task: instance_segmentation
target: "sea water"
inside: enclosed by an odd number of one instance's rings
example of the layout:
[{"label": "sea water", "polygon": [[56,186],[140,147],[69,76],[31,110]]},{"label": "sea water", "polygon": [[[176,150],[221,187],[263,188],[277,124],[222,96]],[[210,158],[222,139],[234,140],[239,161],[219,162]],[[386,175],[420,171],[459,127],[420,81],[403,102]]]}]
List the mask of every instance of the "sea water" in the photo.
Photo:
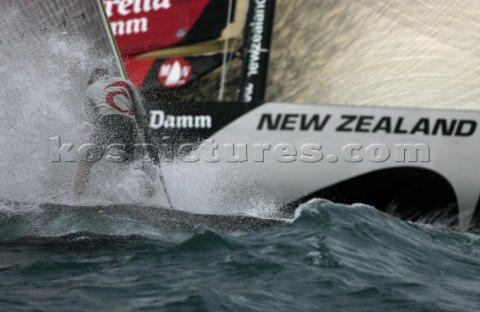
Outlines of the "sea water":
[{"label": "sea water", "polygon": [[172,235],[153,220],[141,217],[132,218],[104,216],[105,220],[61,215],[53,219],[43,215],[42,209],[37,206],[2,204],[0,215],[0,308],[6,311],[83,311],[95,309],[106,311],[477,311],[480,306],[480,232],[461,233],[420,224],[404,222],[365,205],[344,206],[323,200],[314,200],[300,207],[294,220],[253,233],[219,233],[206,229],[183,235]]}]

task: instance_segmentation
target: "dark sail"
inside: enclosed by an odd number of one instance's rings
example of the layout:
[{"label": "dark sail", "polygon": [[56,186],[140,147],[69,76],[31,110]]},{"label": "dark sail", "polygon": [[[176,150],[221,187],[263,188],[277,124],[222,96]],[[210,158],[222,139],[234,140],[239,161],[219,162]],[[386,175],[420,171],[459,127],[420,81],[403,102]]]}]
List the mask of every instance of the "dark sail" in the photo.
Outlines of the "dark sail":
[{"label": "dark sail", "polygon": [[125,6],[111,0],[104,0],[105,5],[130,78],[136,85],[141,87],[147,101],[190,101],[213,100],[234,97],[227,95],[230,91],[222,88],[226,80],[239,79],[239,71],[230,69],[241,66],[231,62],[239,52],[244,42],[244,32],[249,2],[242,0],[195,0],[163,1],[137,0]]}]

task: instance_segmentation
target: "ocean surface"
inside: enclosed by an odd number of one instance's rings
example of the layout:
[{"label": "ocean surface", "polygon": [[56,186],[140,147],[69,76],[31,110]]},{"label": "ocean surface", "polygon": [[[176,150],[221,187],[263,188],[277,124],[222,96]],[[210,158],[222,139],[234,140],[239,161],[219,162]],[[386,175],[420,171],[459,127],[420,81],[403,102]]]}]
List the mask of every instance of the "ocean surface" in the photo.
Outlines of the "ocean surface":
[{"label": "ocean surface", "polygon": [[0,311],[303,311],[480,311],[480,232],[459,233],[451,230],[401,221],[365,205],[346,206],[316,199],[299,207],[296,218],[255,232],[233,233],[184,224],[179,227],[168,227],[147,216],[114,214],[93,215],[64,212],[51,215],[40,206],[3,203],[0,210]]}]

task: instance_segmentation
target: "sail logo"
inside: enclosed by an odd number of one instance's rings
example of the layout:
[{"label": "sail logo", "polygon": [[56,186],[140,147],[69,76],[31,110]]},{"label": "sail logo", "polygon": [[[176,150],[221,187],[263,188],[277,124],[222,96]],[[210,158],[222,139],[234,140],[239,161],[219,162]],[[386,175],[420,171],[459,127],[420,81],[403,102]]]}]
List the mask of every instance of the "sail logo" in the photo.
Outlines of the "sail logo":
[{"label": "sail logo", "polygon": [[249,58],[247,76],[250,77],[258,75],[260,66],[261,53],[265,53],[269,51],[262,47],[264,39],[265,17],[266,0],[256,0],[255,14],[254,15],[253,21],[250,26],[252,31],[251,40],[250,46],[248,51],[250,59]]},{"label": "sail logo", "polygon": [[[115,36],[132,35],[142,33],[147,33],[149,29],[149,21],[152,16],[149,12],[155,12],[161,10],[169,10],[171,7],[171,0],[103,0],[106,13],[110,20],[111,28]],[[134,18],[129,18],[135,15],[137,16]]]},{"label": "sail logo", "polygon": [[162,85],[166,87],[171,89],[178,88],[185,85],[190,79],[192,74],[192,68],[190,64],[186,59],[182,58],[173,58],[166,61],[160,66],[158,77]]},{"label": "sail logo", "polygon": [[116,14],[121,16],[125,16],[133,14],[138,14],[147,13],[151,11],[166,10],[171,9],[171,0],[108,0],[102,0],[105,7],[105,11],[109,18]]}]

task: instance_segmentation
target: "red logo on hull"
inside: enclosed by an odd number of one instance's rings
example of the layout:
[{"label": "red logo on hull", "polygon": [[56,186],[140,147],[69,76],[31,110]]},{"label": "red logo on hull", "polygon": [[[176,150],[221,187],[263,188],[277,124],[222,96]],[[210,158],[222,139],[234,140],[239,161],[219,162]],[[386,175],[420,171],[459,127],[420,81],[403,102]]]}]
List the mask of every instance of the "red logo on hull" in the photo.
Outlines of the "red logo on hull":
[{"label": "red logo on hull", "polygon": [[182,58],[173,58],[168,60],[167,60],[161,65],[158,76],[161,83],[164,87],[173,89],[178,88],[186,84],[190,80],[192,73],[192,68],[190,64],[186,59]]}]

